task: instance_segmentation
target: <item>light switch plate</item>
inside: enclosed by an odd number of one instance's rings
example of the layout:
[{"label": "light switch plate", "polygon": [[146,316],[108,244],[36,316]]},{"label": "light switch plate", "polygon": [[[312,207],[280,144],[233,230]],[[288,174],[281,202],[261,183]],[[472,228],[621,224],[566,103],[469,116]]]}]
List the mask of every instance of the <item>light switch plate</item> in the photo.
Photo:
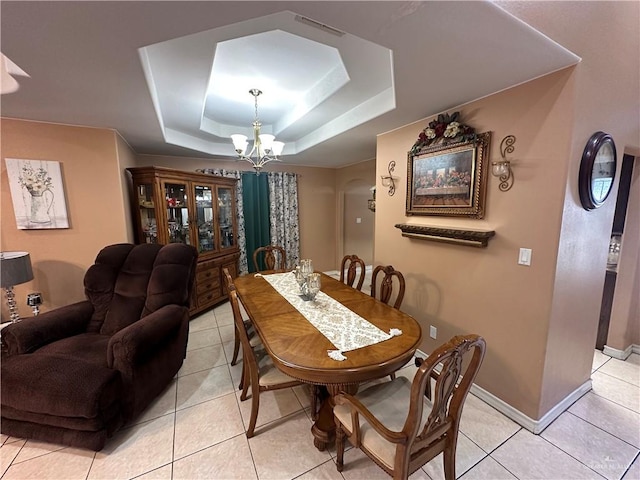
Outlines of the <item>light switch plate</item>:
[{"label": "light switch plate", "polygon": [[531,264],[532,250],[527,248],[520,248],[519,253],[518,264],[526,266],[530,266]]}]

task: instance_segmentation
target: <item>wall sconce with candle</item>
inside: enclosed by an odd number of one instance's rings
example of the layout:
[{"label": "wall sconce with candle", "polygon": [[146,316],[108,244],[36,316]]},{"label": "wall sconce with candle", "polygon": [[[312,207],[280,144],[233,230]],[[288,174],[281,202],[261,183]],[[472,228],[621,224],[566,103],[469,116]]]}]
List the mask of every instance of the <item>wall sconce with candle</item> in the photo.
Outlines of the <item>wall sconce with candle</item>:
[{"label": "wall sconce with candle", "polygon": [[395,192],[395,177],[391,175],[394,170],[396,165],[396,161],[391,161],[388,165],[388,175],[382,175],[381,178],[383,186],[388,187],[388,195],[393,196]]},{"label": "wall sconce with candle", "polygon": [[508,135],[501,141],[500,148],[500,152],[502,160],[492,162],[492,175],[500,179],[499,190],[504,192],[509,190],[513,186],[514,178],[510,165],[510,161],[506,159],[506,154],[513,153],[515,149],[514,144],[516,141],[516,137],[512,135]]}]

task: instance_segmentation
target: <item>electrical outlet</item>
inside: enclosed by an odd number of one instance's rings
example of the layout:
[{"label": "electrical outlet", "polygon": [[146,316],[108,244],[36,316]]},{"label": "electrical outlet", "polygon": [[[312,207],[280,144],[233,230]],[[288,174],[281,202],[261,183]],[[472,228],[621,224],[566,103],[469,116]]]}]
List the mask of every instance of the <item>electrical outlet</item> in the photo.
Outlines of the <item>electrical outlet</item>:
[{"label": "electrical outlet", "polygon": [[432,339],[436,339],[437,337],[437,329],[435,326],[431,325],[430,328],[430,336]]}]

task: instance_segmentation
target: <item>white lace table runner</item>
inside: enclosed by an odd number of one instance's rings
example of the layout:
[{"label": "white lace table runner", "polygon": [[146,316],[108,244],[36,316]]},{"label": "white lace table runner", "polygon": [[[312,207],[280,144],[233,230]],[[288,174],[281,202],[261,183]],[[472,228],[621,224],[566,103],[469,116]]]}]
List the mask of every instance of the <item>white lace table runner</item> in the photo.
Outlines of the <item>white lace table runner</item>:
[{"label": "white lace table runner", "polygon": [[375,344],[389,339],[402,333],[399,329],[393,329],[386,333],[323,292],[319,292],[313,301],[305,300],[301,295],[301,290],[292,272],[273,274],[262,276],[271,286],[291,304],[338,349],[334,351],[328,351],[328,355],[336,360],[343,360],[347,358],[342,353]]}]

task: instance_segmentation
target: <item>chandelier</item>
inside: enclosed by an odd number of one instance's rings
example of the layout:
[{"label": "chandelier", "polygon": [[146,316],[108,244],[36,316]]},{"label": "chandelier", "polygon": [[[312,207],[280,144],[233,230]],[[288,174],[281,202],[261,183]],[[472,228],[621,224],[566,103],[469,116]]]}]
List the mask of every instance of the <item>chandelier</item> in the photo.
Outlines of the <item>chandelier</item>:
[{"label": "chandelier", "polygon": [[255,106],[255,118],[253,124],[253,145],[249,153],[246,153],[249,143],[246,135],[238,134],[231,135],[235,150],[238,155],[239,159],[247,161],[251,163],[257,174],[259,174],[261,169],[268,163],[272,161],[282,161],[277,157],[281,154],[284,147],[284,143],[279,141],[275,141],[275,136],[270,134],[260,134],[261,123],[258,117],[258,97],[262,92],[258,89],[252,89],[248,92],[254,96]]}]

